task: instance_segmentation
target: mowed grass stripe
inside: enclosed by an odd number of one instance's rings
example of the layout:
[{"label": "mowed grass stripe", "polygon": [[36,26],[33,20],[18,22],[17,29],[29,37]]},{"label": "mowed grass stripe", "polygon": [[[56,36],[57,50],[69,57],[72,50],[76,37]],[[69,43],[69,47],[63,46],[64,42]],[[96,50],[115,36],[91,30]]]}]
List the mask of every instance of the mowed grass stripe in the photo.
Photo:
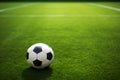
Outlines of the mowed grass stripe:
[{"label": "mowed grass stripe", "polygon": [[17,15],[17,14],[19,15],[23,14],[24,15],[30,15],[28,14],[33,15],[33,14],[36,15],[54,15],[52,14],[57,15],[61,14],[66,15],[74,15],[72,14],[76,15],[79,14],[83,15],[87,14],[86,15],[90,14],[91,15],[95,15],[99,14],[100,16],[101,14],[110,15],[114,14],[117,15],[118,13],[118,12],[107,9],[107,10],[104,8],[99,7],[91,5],[90,5],[87,3],[72,3],[74,4],[70,3],[38,3],[32,6],[21,8],[5,12],[1,13],[0,14],[1,15],[7,14],[14,15],[12,14]]},{"label": "mowed grass stripe", "polygon": [[3,9],[13,7],[18,6],[24,4],[26,4],[21,2],[21,3],[14,2],[10,3],[4,2],[0,2],[0,9]]},{"label": "mowed grass stripe", "polygon": [[103,14],[99,15],[88,15],[90,14],[86,15],[88,14],[84,15],[79,15],[81,14],[73,15],[65,15],[63,14],[59,15],[61,14],[56,15],[58,14],[52,15],[31,15],[27,14],[29,15],[0,15],[0,17],[9,17],[7,18],[12,17],[17,17],[15,18],[19,17],[23,17],[24,19],[24,17],[29,18],[35,18],[40,17],[38,18],[42,17],[46,17],[50,18],[54,17],[52,18],[57,17],[59,18],[62,17],[60,18],[65,17],[69,17],[67,18],[72,17],[89,17],[87,18],[92,17],[112,17],[110,18],[114,17],[119,18],[120,16],[120,15],[103,15],[105,14],[101,15]]},{"label": "mowed grass stripe", "polygon": [[0,12],[8,11],[17,9],[27,7],[32,5],[34,4],[25,4],[17,6],[16,6],[3,9],[0,9]]},{"label": "mowed grass stripe", "polygon": [[102,7],[108,9],[115,10],[116,11],[120,11],[120,8],[117,8],[105,5],[101,4],[90,3],[92,4],[90,5],[96,5],[94,6]]},{"label": "mowed grass stripe", "polygon": [[120,2],[100,2],[100,4],[107,5],[112,7],[119,8],[120,10]]}]

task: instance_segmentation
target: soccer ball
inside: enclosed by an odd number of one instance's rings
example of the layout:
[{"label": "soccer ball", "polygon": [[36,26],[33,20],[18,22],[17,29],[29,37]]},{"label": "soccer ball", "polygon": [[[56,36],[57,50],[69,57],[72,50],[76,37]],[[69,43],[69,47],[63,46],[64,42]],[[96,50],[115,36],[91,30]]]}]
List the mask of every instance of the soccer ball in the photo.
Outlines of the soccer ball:
[{"label": "soccer ball", "polygon": [[43,43],[38,43],[36,44],[35,44],[28,48],[26,57],[28,62],[31,66],[35,68],[40,69],[47,67],[51,64],[54,58],[54,54],[52,48],[47,45]]}]

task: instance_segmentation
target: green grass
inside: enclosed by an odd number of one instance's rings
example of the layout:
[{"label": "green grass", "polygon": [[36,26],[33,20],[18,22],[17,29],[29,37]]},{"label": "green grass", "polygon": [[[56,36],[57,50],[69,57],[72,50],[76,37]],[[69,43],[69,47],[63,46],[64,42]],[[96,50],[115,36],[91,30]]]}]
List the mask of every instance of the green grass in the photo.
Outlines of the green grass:
[{"label": "green grass", "polygon": [[113,2],[102,2],[102,4],[107,5],[113,7],[120,8],[120,3],[118,2],[119,3]]},{"label": "green grass", "polygon": [[[120,22],[120,12],[91,5],[87,3],[32,3],[35,4],[31,6],[3,12],[0,12],[0,80],[119,80],[120,78]],[[55,58],[50,68],[42,70],[37,70],[30,68],[25,58],[27,48],[33,44],[40,42],[45,43],[49,45],[54,49]],[[59,14],[72,15],[95,15],[97,16],[89,17],[91,16],[71,17],[14,17],[14,15],[19,15],[17,16],[24,15],[51,15],[49,14],[61,15]],[[19,4],[20,6],[20,3],[0,3],[0,7],[5,8],[7,8],[3,6],[10,6]],[[9,17],[2,17],[2,15],[13,15],[13,17],[7,16]],[[99,17],[98,15],[112,15],[110,17],[104,16]],[[111,17],[117,15],[119,16],[117,17]],[[111,4],[111,3],[107,3],[108,4],[112,5]],[[112,3],[114,5],[117,3]],[[25,3],[21,3],[21,5],[23,4]]]}]

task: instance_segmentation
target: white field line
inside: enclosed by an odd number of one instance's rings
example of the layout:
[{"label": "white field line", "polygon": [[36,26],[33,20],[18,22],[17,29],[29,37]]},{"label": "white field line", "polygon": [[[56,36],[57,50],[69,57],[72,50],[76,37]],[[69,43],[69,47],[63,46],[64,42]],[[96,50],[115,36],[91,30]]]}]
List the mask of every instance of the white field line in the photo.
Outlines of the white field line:
[{"label": "white field line", "polygon": [[114,7],[108,6],[101,4],[89,3],[92,5],[93,5],[104,8],[113,10],[118,11],[120,11],[120,8],[116,8]]},{"label": "white field line", "polygon": [[8,8],[2,9],[0,9],[0,12],[8,11],[16,9],[21,8],[27,7],[33,5],[32,3],[30,4],[25,4],[21,5]]},{"label": "white field line", "polygon": [[51,15],[0,15],[0,17],[21,17],[25,18],[23,17],[27,18],[25,17],[30,18],[43,18],[41,17],[45,18],[44,17],[50,18],[59,17],[69,17],[67,18],[72,17],[120,17],[120,15],[101,15],[103,14],[99,15],[100,14],[96,15],[88,15],[90,14],[86,15],[79,14],[75,15],[66,15],[68,14],[64,15],[62,14],[56,15],[58,14],[55,14]]}]

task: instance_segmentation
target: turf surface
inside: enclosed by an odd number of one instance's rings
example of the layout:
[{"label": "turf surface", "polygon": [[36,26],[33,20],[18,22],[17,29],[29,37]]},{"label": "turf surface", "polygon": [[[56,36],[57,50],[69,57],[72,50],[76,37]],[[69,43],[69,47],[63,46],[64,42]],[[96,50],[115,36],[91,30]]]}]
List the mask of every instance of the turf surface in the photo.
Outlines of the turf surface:
[{"label": "turf surface", "polygon": [[[120,24],[120,11],[113,10],[89,4],[90,3],[0,3],[0,10],[8,8],[6,10],[0,13],[0,53],[0,80],[120,80]],[[55,59],[50,68],[42,70],[37,70],[30,68],[25,58],[27,48],[33,44],[39,42],[46,43],[52,47],[54,51],[55,55]],[[118,4],[120,5],[120,3],[109,3],[94,3],[97,4],[101,4],[118,8]],[[20,8],[12,9],[8,9],[9,8],[23,5],[25,4],[27,5],[32,4],[32,5]]]}]

